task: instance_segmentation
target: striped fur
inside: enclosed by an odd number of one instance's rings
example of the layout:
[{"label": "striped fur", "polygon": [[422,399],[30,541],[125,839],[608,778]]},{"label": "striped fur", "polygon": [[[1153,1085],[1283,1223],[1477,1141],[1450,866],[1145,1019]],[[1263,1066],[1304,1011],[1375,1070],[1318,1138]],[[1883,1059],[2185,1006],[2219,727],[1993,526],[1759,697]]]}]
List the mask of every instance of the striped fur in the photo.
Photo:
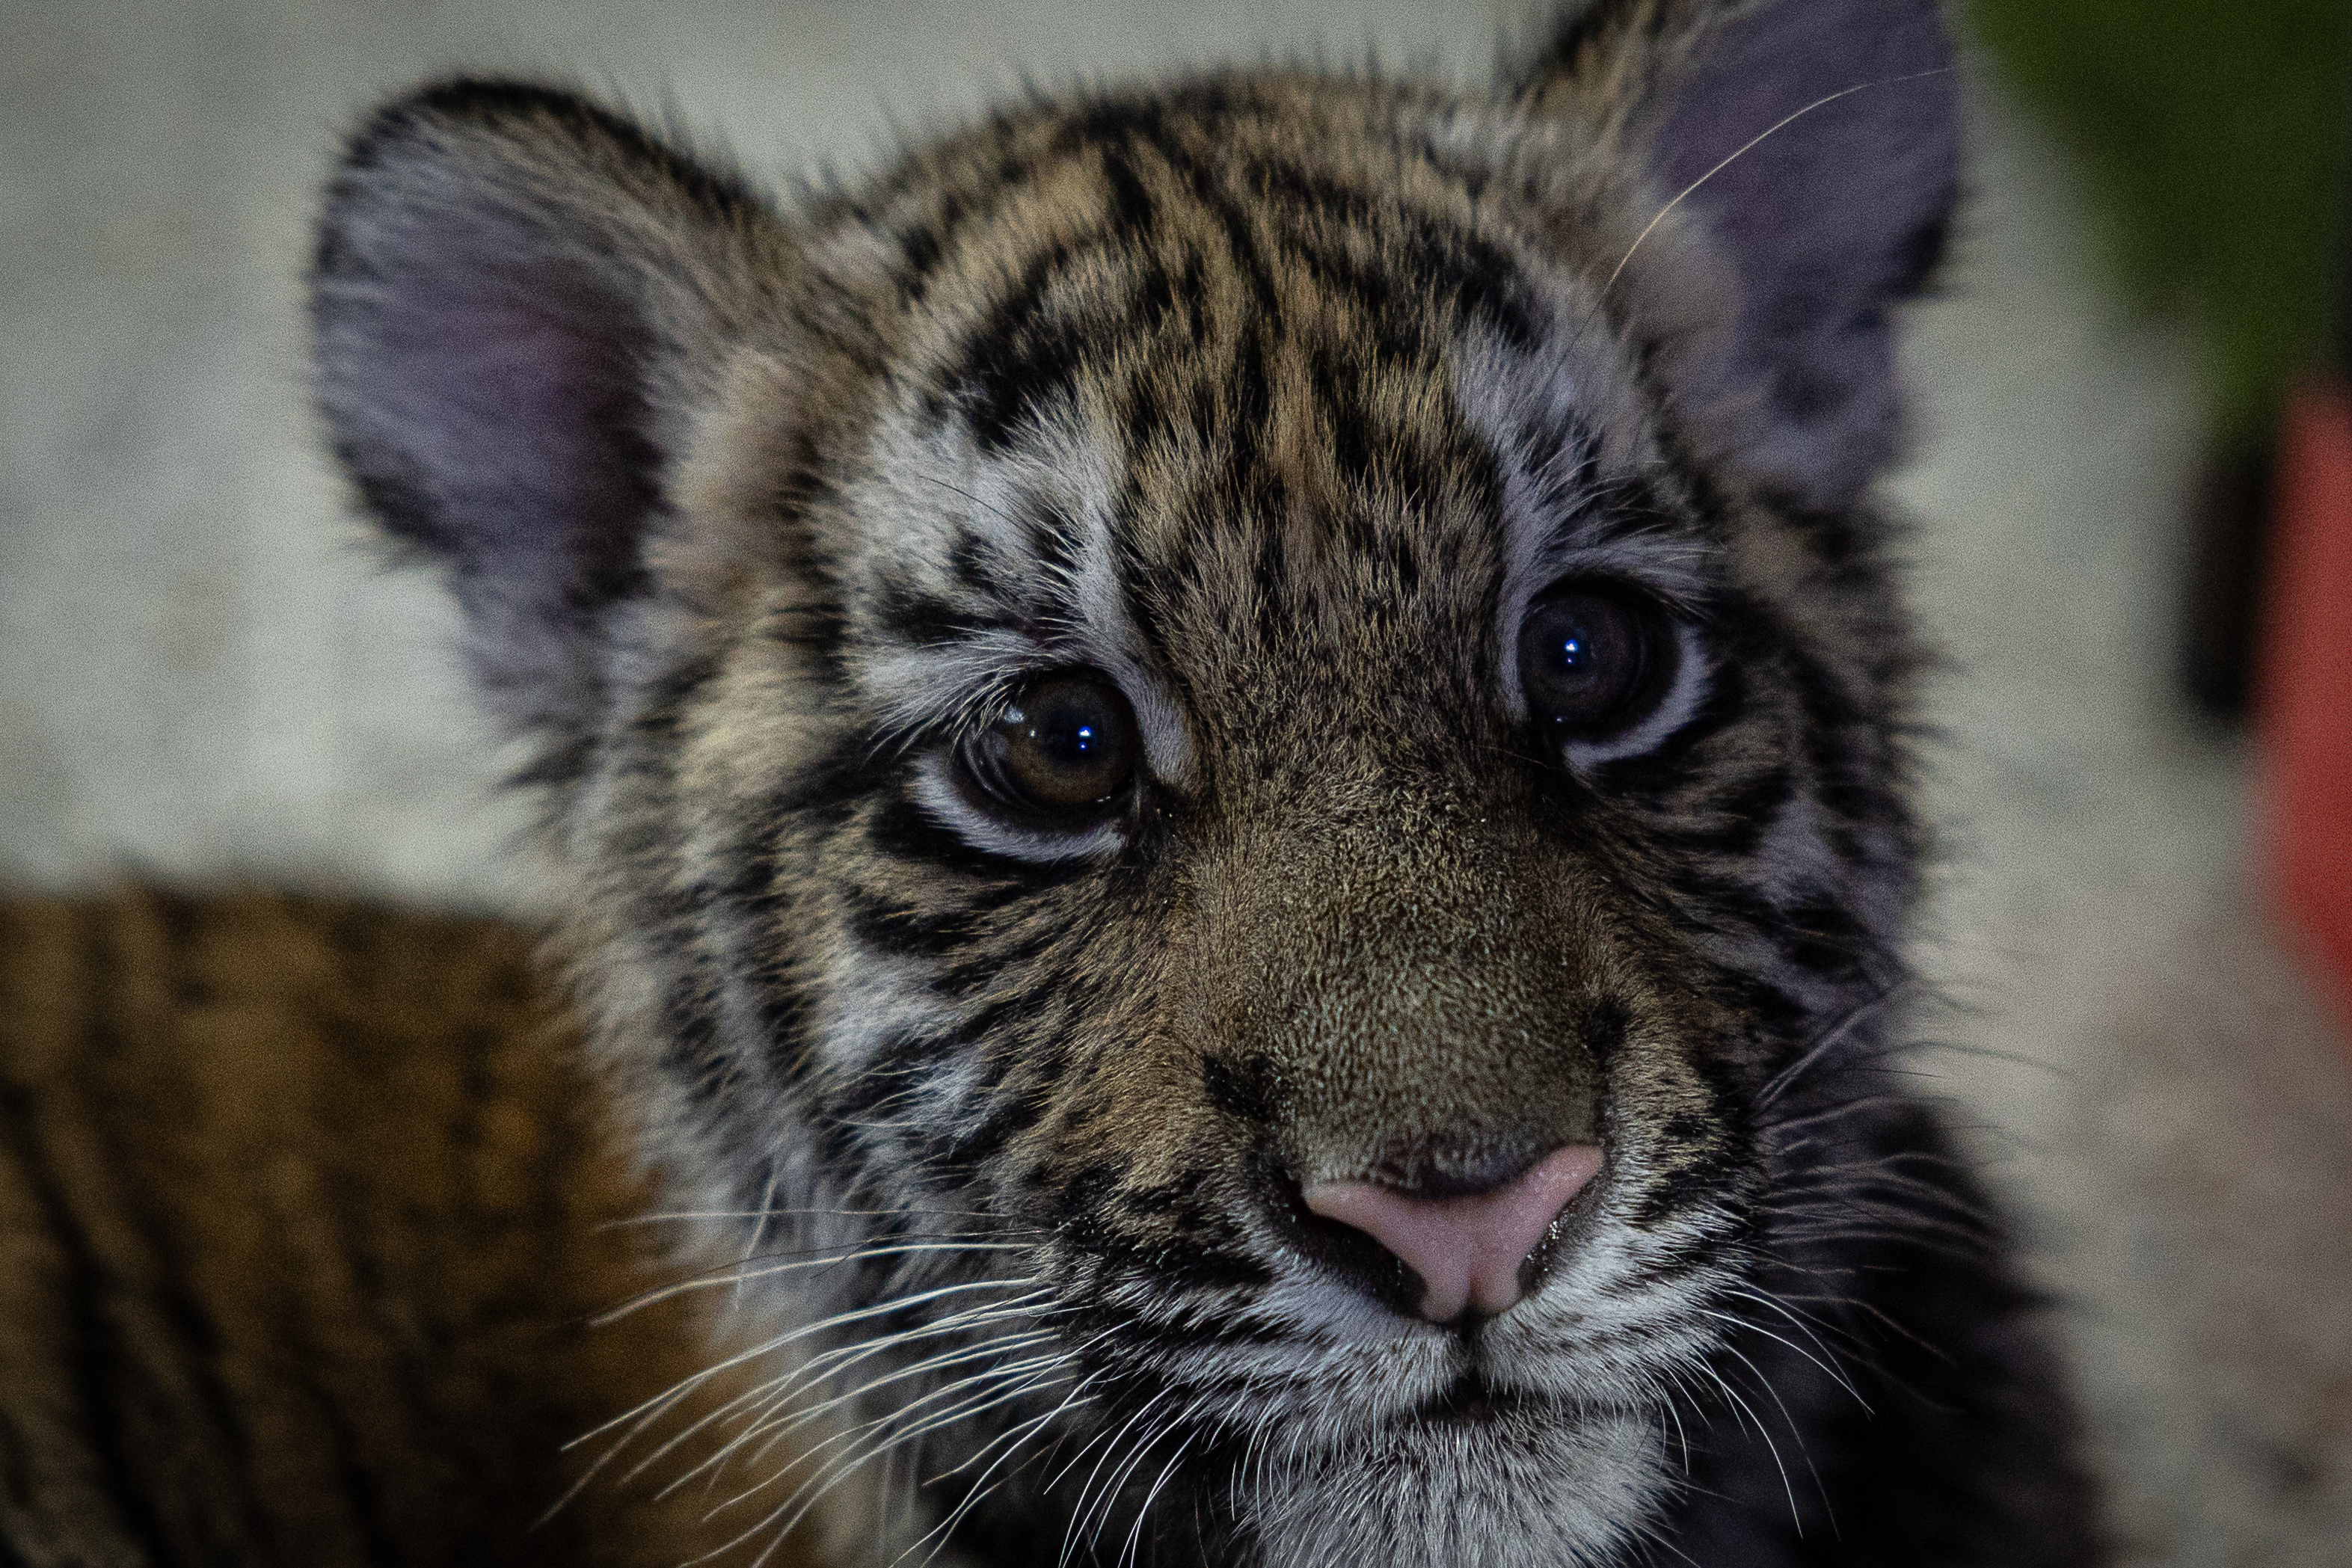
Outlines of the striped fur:
[{"label": "striped fur", "polygon": [[564,1447],[699,1367],[712,1324],[681,1299],[591,1331],[589,1321],[669,1278],[644,1228],[616,1226],[648,1206],[645,1184],[607,1134],[603,1100],[578,1070],[576,1038],[543,998],[523,935],[490,924],[264,896],[124,894],[101,902],[24,901],[0,906],[0,1563],[26,1568],[520,1564],[664,1564],[691,1554],[701,1512],[652,1501],[649,1488],[593,1487],[543,1521],[595,1450]]},{"label": "striped fur", "polygon": [[[1948,58],[1933,10],[1916,0],[1624,1],[1578,11],[1523,81],[1481,97],[1384,78],[1242,72],[1021,106],[790,214],[610,112],[549,89],[457,80],[392,104],[358,136],[331,193],[315,276],[321,394],[342,460],[379,519],[451,573],[489,698],[534,752],[551,845],[573,879],[564,936],[603,1061],[714,1255],[744,1258],[744,1312],[779,1338],[806,1331],[838,1369],[743,1406],[737,1461],[773,1472],[744,1508],[751,1547],[841,1474],[879,1479],[877,1560],[938,1544],[985,1563],[1481,1563],[2074,1564],[2092,1552],[2065,1407],[1975,1186],[1934,1119],[1882,1066],[1920,841],[1906,792],[1914,652],[1864,486],[1896,435],[1887,315],[1932,267],[1956,181]],[[1607,1164],[1532,1261],[1528,1300],[1474,1329],[1420,1322],[1402,1264],[1302,1206],[1301,1184],[1406,1166],[1443,1176],[1596,1139]],[[974,793],[959,750],[1034,677],[1076,667],[1112,684],[1135,715],[1142,776],[1114,813],[1074,824],[1006,813]],[[1663,608],[1678,647],[1671,686],[1632,728],[1554,747],[1533,729],[1517,635],[1537,596],[1559,580],[1609,581]],[[814,1453],[785,1440],[792,1398],[814,1388],[854,1425]],[[759,1260],[811,1248],[856,1258],[805,1289]],[[1671,198],[1759,131],[1820,100],[1678,206]]]}]

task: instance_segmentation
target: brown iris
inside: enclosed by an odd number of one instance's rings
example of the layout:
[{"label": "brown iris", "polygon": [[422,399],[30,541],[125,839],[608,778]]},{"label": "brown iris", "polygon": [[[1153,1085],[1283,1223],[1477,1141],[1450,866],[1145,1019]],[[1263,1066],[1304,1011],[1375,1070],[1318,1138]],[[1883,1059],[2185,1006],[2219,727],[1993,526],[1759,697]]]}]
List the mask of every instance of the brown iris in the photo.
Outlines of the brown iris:
[{"label": "brown iris", "polygon": [[1612,584],[1570,579],[1551,588],[1531,603],[1519,637],[1519,670],[1529,712],[1540,728],[1569,739],[1601,739],[1625,731],[1650,715],[1671,685],[1678,650],[1671,618],[1654,601]]},{"label": "brown iris", "polygon": [[1095,672],[1075,671],[1042,677],[1023,687],[968,752],[971,773],[987,792],[1007,803],[1035,813],[1067,817],[1097,813],[1130,785],[1139,761],[1139,741],[1131,708],[1114,684]]}]

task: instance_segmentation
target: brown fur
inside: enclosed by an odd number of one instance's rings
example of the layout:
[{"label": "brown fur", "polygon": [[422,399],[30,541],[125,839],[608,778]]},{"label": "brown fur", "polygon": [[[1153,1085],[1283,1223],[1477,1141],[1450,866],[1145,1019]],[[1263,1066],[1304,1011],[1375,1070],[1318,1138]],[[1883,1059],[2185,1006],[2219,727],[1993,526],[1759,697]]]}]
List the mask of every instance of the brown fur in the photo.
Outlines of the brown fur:
[{"label": "brown fur", "polygon": [[581,1469],[563,1446],[701,1364],[709,1330],[685,1297],[593,1329],[588,1322],[660,1280],[642,1228],[613,1225],[646,1207],[646,1193],[612,1137],[602,1094],[577,1069],[573,1032],[544,998],[524,936],[505,925],[257,894],[205,899],[127,892],[100,901],[30,900],[0,907],[0,1562],[35,1568],[141,1564],[437,1565],[675,1563],[690,1554],[701,1508],[656,1505],[644,1489],[596,1484],[536,1528]]}]

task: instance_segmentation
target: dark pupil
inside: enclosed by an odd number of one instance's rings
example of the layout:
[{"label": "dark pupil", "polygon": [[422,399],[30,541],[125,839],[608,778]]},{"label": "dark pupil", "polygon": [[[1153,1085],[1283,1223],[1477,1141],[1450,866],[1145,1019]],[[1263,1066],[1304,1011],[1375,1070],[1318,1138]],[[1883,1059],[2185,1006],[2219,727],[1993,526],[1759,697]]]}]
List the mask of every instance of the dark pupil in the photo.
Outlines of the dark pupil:
[{"label": "dark pupil", "polygon": [[1092,805],[1115,793],[1126,782],[1134,764],[1135,738],[1132,721],[1122,696],[1095,681],[1078,676],[1048,680],[1023,695],[996,725],[998,753],[1007,784],[1037,805],[1058,808]]},{"label": "dark pupil", "polygon": [[1038,747],[1054,766],[1065,768],[1083,768],[1101,754],[1104,742],[1101,728],[1084,709],[1065,705],[1032,724],[1024,732],[1031,742]]},{"label": "dark pupil", "polygon": [[1530,710],[1539,722],[1587,735],[1603,734],[1630,723],[1649,685],[1653,655],[1643,620],[1633,607],[1615,597],[1590,591],[1570,591],[1538,602],[1530,612],[1522,633],[1521,671]]}]

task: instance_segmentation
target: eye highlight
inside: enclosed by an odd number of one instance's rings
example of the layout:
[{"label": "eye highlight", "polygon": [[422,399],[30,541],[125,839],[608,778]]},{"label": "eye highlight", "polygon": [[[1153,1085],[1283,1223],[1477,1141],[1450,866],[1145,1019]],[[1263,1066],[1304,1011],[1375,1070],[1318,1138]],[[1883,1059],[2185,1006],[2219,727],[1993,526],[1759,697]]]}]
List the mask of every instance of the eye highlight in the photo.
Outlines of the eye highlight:
[{"label": "eye highlight", "polygon": [[1041,677],[1020,689],[994,723],[961,749],[964,769],[984,796],[1024,816],[1079,819],[1098,815],[1133,783],[1141,747],[1132,709],[1114,683],[1092,671],[1074,671]]},{"label": "eye highlight", "polygon": [[1674,683],[1679,644],[1672,615],[1649,597],[1612,583],[1571,579],[1550,588],[1531,603],[1518,636],[1518,670],[1530,716],[1543,736],[1560,742],[1605,740],[1629,730],[1650,715]]}]

